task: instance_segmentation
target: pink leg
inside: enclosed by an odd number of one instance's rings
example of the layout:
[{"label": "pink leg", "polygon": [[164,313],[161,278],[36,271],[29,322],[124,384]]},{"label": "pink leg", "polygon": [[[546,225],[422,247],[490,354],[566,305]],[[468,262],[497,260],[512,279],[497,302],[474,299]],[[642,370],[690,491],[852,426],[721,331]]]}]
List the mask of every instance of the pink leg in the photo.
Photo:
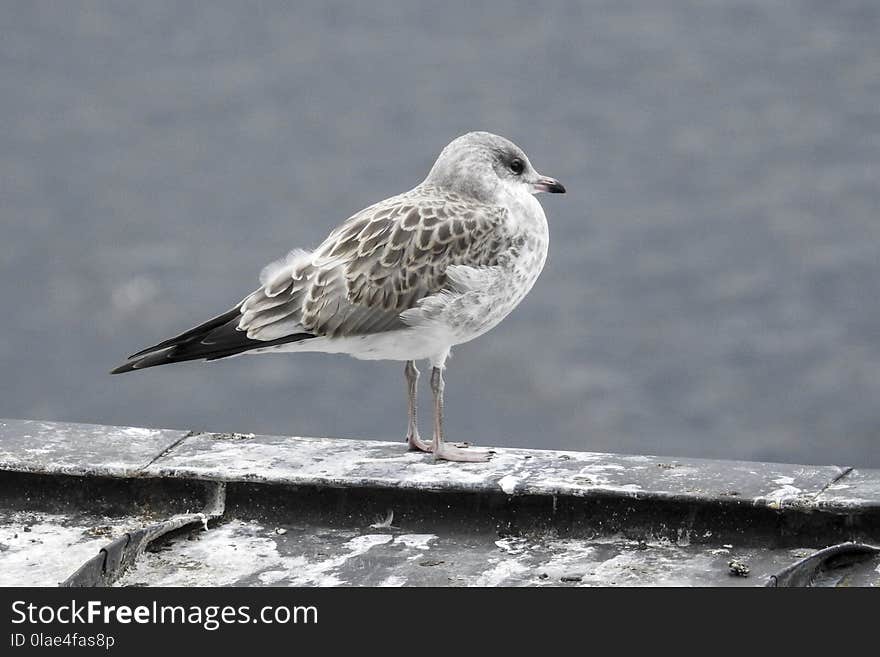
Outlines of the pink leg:
[{"label": "pink leg", "polygon": [[405,371],[405,376],[407,384],[408,402],[408,426],[406,439],[410,450],[427,452],[431,452],[431,444],[427,441],[421,440],[418,429],[417,416],[417,385],[419,377],[419,372],[415,365],[414,361],[411,360],[406,362]]},{"label": "pink leg", "polygon": [[444,441],[443,430],[443,393],[445,386],[442,374],[442,369],[435,366],[432,370],[431,385],[434,401],[434,432],[431,450],[434,454],[435,460],[444,460],[462,462],[485,462],[489,460],[491,454],[485,450],[470,448],[466,446],[451,444]]}]

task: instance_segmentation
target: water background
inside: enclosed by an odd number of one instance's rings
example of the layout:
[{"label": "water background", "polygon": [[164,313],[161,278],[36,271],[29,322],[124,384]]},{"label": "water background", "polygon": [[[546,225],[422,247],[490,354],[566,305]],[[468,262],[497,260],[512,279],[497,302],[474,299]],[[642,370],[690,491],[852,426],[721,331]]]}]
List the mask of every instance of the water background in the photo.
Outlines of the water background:
[{"label": "water background", "polygon": [[296,246],[312,247],[351,212],[419,183],[445,142],[470,129],[489,129],[519,142],[540,170],[565,182],[570,194],[542,198],[551,226],[551,252],[545,271],[523,305],[491,334],[455,350],[447,376],[448,435],[480,444],[880,466],[880,4],[874,1],[814,2],[751,1],[400,3],[3,2],[0,44],[0,416],[265,433],[401,439],[406,425],[402,365],[317,355],[240,358],[213,364],[184,364],[117,378],[106,374],[127,355],[224,310],[253,289],[261,267]]}]

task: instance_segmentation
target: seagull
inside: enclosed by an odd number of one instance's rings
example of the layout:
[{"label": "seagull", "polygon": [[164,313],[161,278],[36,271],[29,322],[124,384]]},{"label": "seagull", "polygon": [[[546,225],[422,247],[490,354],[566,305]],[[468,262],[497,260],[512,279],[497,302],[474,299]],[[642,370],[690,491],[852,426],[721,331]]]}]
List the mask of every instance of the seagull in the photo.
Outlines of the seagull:
[{"label": "seagull", "polygon": [[[505,138],[487,132],[472,132],[456,138],[443,149],[424,181],[412,189],[363,209],[342,223],[313,252],[297,249],[262,269],[259,288],[223,314],[133,355],[110,373],[122,373],[181,361],[200,360],[210,361],[245,354],[288,352],[318,352],[350,355],[358,359],[403,361],[409,414],[406,441],[410,449],[432,453],[436,461],[481,462],[488,460],[491,452],[445,441],[443,422],[444,369],[452,347],[471,341],[497,325],[525,298],[545,265],[549,241],[547,218],[535,195],[540,192],[565,193],[565,187],[555,179],[538,174],[521,148]],[[427,360],[432,368],[430,381],[433,398],[433,440],[421,439],[417,420],[417,360]]]}]

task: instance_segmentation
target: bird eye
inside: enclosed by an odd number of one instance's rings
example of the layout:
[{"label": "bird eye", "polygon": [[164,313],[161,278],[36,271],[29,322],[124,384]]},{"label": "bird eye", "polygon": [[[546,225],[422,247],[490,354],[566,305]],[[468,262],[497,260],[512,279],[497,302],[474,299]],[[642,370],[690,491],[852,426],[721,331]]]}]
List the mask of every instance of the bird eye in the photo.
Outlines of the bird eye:
[{"label": "bird eye", "polygon": [[510,170],[516,175],[522,174],[524,170],[524,165],[523,161],[517,158],[517,159],[512,160],[509,166]]}]

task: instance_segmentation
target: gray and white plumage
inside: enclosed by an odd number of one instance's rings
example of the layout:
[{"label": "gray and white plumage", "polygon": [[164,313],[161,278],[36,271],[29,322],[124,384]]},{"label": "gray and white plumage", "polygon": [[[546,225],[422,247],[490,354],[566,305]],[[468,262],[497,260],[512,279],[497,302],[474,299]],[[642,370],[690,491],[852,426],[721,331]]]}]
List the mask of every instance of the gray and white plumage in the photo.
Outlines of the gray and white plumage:
[{"label": "gray and white plumage", "polygon": [[[115,374],[183,360],[211,360],[247,353],[312,351],[349,354],[360,359],[430,360],[438,375],[442,406],[442,370],[451,348],[487,332],[515,308],[535,282],[546,260],[549,238],[545,214],[533,194],[540,191],[561,192],[565,190],[556,180],[538,175],[520,148],[500,136],[476,131],[455,139],[443,150],[424,182],[408,192],[386,199],[353,215],[335,230],[313,251],[296,250],[262,270],[259,288],[227,312],[195,328],[133,355]],[[410,435],[414,431],[414,402],[411,398]],[[479,460],[465,457],[451,460]],[[414,376],[408,368],[407,380]]]}]

